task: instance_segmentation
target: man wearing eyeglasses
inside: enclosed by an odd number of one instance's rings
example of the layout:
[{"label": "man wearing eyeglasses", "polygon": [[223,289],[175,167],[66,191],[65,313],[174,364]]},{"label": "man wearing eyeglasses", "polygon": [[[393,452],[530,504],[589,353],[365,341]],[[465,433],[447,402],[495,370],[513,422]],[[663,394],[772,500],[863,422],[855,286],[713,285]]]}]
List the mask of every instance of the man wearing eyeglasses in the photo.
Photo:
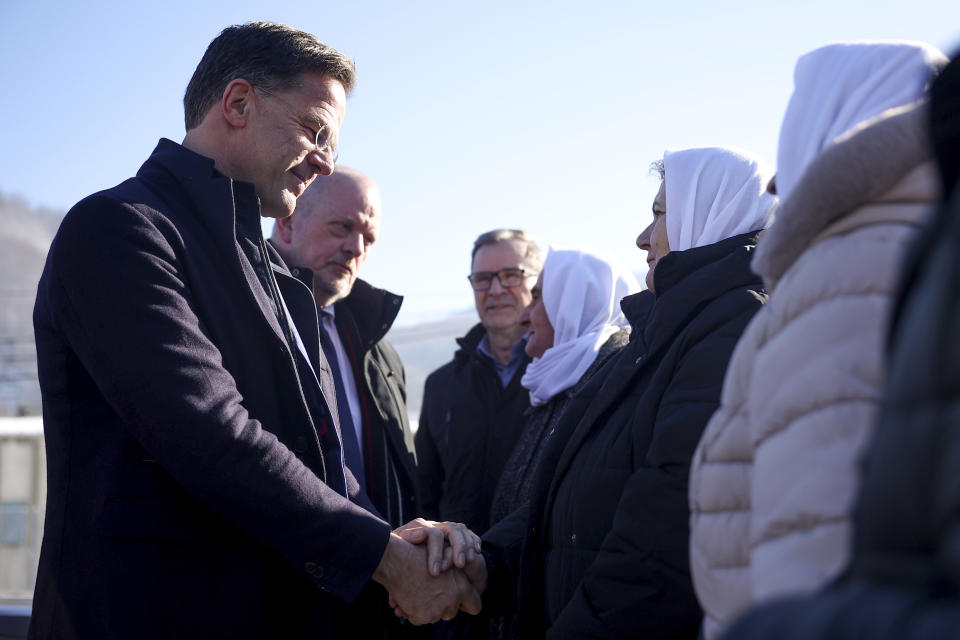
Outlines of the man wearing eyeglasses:
[{"label": "man wearing eyeglasses", "polygon": [[493,491],[523,423],[523,413],[529,405],[528,394],[519,384],[529,358],[524,353],[524,329],[519,323],[519,314],[532,300],[531,289],[542,265],[543,257],[535,241],[521,230],[498,229],[480,235],[474,243],[469,280],[474,292],[476,307],[480,322],[458,341],[460,347],[453,360],[431,374],[426,382],[416,444],[423,512],[428,519],[454,517],[477,533],[487,530]]},{"label": "man wearing eyeglasses", "polygon": [[[338,135],[354,73],[353,61],[306,33],[276,23],[250,23],[227,28],[211,42],[185,92],[186,135],[181,145],[163,138],[134,179],[80,201],[65,217],[51,247],[38,290],[34,316],[48,468],[47,510],[29,636],[36,639],[271,638],[331,638],[334,599],[351,602],[371,579],[381,583],[411,620],[422,623],[452,617],[458,609],[478,610],[478,597],[461,570],[429,571],[442,555],[442,540],[417,547],[397,535],[362,491],[343,459],[335,385],[319,343],[316,307],[310,290],[292,275],[259,231],[261,216],[284,218],[316,176],[334,172]],[[462,531],[454,538],[454,557],[472,556],[475,542]]]},{"label": "man wearing eyeglasses", "polygon": [[[543,263],[543,256],[535,240],[522,230],[498,229],[481,234],[474,242],[469,278],[480,322],[458,341],[459,348],[452,361],[430,374],[426,382],[418,430],[415,438],[422,509],[425,517],[465,523],[473,532],[482,533],[489,527],[492,498],[504,466],[512,451],[525,420],[524,413],[529,405],[529,393],[519,384],[530,358],[525,353],[524,329],[519,323],[520,312],[533,300],[531,292]],[[435,639],[451,637],[478,639],[489,637],[487,618],[482,614],[477,618],[459,616],[454,622],[435,625]]]}]

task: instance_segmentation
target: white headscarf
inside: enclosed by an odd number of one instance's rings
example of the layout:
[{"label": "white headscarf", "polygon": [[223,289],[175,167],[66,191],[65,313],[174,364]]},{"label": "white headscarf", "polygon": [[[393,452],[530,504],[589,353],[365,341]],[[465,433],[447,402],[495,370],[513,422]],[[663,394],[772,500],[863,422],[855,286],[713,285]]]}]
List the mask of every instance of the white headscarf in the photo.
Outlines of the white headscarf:
[{"label": "white headscarf", "polygon": [[818,48],[798,58],[794,74],[794,92],[789,102],[781,129],[778,148],[777,189],[780,199],[785,200],[798,182],[808,166],[819,153],[857,125],[889,109],[909,104],[924,96],[933,78],[948,61],[943,54],[928,44],[890,41],[879,42],[835,43]]},{"label": "white headscarf", "polygon": [[704,147],[681,150],[667,150],[664,154],[664,166],[666,189],[666,211],[667,237],[671,251],[680,251],[712,244],[739,234],[767,227],[774,212],[777,199],[765,190],[773,172],[762,160],[742,150],[724,147]]},{"label": "white headscarf", "polygon": [[549,319],[554,329],[554,345],[529,364],[520,383],[530,391],[531,405],[543,405],[557,394],[575,385],[594,361],[600,348],[611,335],[629,324],[620,308],[621,298],[641,290],[639,282],[628,270],[588,251],[551,247],[543,265],[542,299]]}]

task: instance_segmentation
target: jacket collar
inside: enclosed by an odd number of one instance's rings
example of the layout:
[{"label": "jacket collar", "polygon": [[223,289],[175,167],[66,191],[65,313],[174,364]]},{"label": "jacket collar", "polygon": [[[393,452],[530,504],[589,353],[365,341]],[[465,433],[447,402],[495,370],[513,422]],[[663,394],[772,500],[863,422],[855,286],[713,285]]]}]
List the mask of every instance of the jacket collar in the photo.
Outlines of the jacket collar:
[{"label": "jacket collar", "polygon": [[462,354],[465,356],[477,353],[477,348],[480,342],[486,334],[486,330],[481,323],[477,323],[462,337],[456,340],[460,348],[458,355]]},{"label": "jacket collar", "polygon": [[760,285],[760,278],[750,270],[750,260],[760,232],[752,231],[705,246],[682,251],[670,252],[659,261],[654,275],[656,294],[648,290],[623,298],[621,308],[632,326],[631,341],[641,340],[645,343],[647,352],[651,353],[670,341],[707,303],[731,290],[753,284]]},{"label": "jacket collar", "polygon": [[383,339],[394,323],[401,307],[403,297],[373,286],[363,280],[358,278],[355,282],[350,295],[333,305],[338,315],[345,312],[351,316],[356,326],[365,349],[369,349],[378,342]]},{"label": "jacket collar", "polygon": [[[252,183],[234,180],[224,175],[215,168],[214,160],[194,152],[166,138],[161,138],[154,151],[138,172],[137,176],[152,184],[161,179],[166,189],[171,181],[176,184],[193,207],[194,214],[208,226],[219,232],[221,225],[239,225],[247,234],[259,234],[260,216],[259,199]],[[233,202],[235,206],[231,209],[224,207],[224,202]]]},{"label": "jacket collar", "polygon": [[[377,288],[358,278],[348,296],[334,304],[335,316],[348,315],[356,327],[364,350],[369,350],[387,334],[395,321],[401,307],[403,296],[397,295],[384,289]],[[289,265],[290,274],[302,282],[312,291],[314,274],[311,269],[297,265]],[[268,239],[267,244],[273,255],[279,257],[272,240]]]}]

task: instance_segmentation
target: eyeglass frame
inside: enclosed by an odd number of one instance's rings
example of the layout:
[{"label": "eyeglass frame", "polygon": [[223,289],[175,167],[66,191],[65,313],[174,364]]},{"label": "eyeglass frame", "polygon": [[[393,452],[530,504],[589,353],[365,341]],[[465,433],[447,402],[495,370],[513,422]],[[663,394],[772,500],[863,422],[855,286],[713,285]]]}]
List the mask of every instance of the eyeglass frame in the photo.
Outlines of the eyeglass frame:
[{"label": "eyeglass frame", "polygon": [[[339,145],[335,146],[333,144],[335,134],[332,127],[326,123],[322,123],[314,134],[311,126],[307,123],[303,122],[301,117],[297,116],[300,126],[310,132],[314,139],[313,141],[316,151],[327,158],[332,166],[335,166],[339,158]],[[258,91],[283,103],[291,112],[296,113],[297,110],[287,101],[275,93],[262,87],[255,86],[251,85],[255,91]],[[330,131],[330,138],[326,143],[321,146],[320,141],[320,137],[326,131]]]},{"label": "eyeglass frame", "polygon": [[[480,292],[484,292],[489,291],[495,277],[502,289],[510,289],[520,286],[526,278],[539,276],[539,272],[529,271],[522,267],[515,268],[506,268],[495,271],[486,271],[470,274],[466,277],[471,284],[473,291]],[[508,271],[514,272],[519,272],[520,279],[516,284],[508,285],[504,283],[502,274]],[[485,288],[479,289],[475,286],[473,278],[481,275],[489,275],[490,279],[488,286]]]}]

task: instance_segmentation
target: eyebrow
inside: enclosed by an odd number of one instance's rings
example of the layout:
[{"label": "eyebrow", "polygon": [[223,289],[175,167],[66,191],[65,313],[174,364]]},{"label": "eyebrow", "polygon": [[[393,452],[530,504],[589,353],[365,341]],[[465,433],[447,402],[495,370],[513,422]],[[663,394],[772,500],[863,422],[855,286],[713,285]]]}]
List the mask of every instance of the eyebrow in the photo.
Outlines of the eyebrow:
[{"label": "eyebrow", "polygon": [[309,113],[304,116],[305,122],[313,126],[318,129],[324,126],[329,126],[318,114],[314,113]]},{"label": "eyebrow", "polygon": [[331,122],[323,117],[327,112],[319,108],[311,108],[303,116],[304,121],[309,123],[319,129],[321,126],[325,126],[335,132],[338,131]]}]

